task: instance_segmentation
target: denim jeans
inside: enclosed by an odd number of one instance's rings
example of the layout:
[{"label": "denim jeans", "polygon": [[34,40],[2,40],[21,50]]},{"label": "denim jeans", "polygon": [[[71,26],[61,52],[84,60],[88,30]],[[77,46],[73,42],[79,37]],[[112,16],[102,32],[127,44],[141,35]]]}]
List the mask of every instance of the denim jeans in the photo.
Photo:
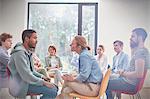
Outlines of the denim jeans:
[{"label": "denim jeans", "polygon": [[42,97],[39,99],[55,99],[57,95],[58,88],[57,87],[49,88],[45,86],[39,86],[30,84],[29,86],[28,93],[35,94],[42,94]]},{"label": "denim jeans", "polygon": [[123,79],[120,77],[115,79],[109,80],[108,86],[106,91],[107,99],[113,99],[112,92],[114,90],[120,92],[118,91],[122,91],[129,92],[127,91],[131,92],[134,92],[136,88],[135,89],[136,86],[130,84],[125,81],[123,80],[125,79]]}]

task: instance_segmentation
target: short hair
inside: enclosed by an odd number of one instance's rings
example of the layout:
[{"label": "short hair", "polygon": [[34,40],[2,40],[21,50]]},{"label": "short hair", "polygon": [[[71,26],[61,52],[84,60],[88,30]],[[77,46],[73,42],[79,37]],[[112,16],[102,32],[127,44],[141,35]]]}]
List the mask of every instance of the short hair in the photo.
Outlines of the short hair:
[{"label": "short hair", "polygon": [[77,45],[80,46],[81,46],[82,50],[83,49],[87,48],[87,44],[86,40],[83,36],[79,35],[77,35],[77,37],[76,35],[74,39],[77,41]]},{"label": "short hair", "polygon": [[51,47],[53,50],[55,50],[56,53],[56,47],[51,45],[50,45],[48,49],[48,52]]},{"label": "short hair", "polygon": [[32,33],[36,33],[36,31],[32,29],[27,29],[23,31],[22,34],[22,40],[24,44],[25,37],[29,37],[30,38],[32,34]]},{"label": "short hair", "polygon": [[135,33],[136,33],[137,36],[141,36],[143,41],[145,41],[145,40],[147,37],[147,32],[142,28],[136,28],[131,31]]},{"label": "short hair", "polygon": [[119,43],[120,46],[123,46],[123,42],[120,40],[115,40],[113,43],[113,44],[118,43]]},{"label": "short hair", "polygon": [[100,47],[104,50],[102,51],[105,51],[105,49],[103,45],[99,45],[98,47]]},{"label": "short hair", "polygon": [[13,36],[8,33],[2,33],[0,36],[0,46],[2,46],[2,42],[5,42],[6,39],[11,38],[13,38],[11,37]]}]

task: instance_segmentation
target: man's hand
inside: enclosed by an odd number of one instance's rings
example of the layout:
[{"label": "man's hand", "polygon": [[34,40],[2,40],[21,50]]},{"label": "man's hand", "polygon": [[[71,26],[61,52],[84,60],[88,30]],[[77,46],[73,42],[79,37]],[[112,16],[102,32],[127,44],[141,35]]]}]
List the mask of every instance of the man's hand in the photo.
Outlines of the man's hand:
[{"label": "man's hand", "polygon": [[48,77],[44,76],[41,78],[45,80],[43,81],[51,82],[51,79]]},{"label": "man's hand", "polygon": [[44,85],[48,87],[48,88],[52,88],[56,86],[52,83],[45,81],[44,80],[43,85]]},{"label": "man's hand", "polygon": [[118,74],[121,76],[123,76],[123,73],[126,72],[122,69],[118,71]]}]

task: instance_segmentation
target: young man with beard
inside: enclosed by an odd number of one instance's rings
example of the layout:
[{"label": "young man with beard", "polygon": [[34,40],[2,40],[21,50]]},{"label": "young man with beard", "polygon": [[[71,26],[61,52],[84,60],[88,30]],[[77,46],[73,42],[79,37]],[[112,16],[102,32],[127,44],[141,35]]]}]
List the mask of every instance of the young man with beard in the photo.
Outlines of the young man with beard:
[{"label": "young man with beard", "polygon": [[132,92],[136,91],[136,86],[138,86],[138,82],[139,83],[141,79],[138,78],[143,78],[143,76],[144,72],[148,69],[149,65],[149,52],[147,48],[145,48],[144,44],[146,37],[147,39],[147,34],[145,30],[142,28],[135,28],[132,32],[132,34],[130,40],[130,45],[132,53],[131,52],[131,57],[130,66],[125,70],[121,70],[119,71],[120,77],[109,81],[108,87],[106,91],[107,97],[107,99],[113,99],[112,94],[112,92],[113,90],[118,91]]},{"label": "young man with beard", "polygon": [[47,81],[48,80],[50,80],[44,76],[45,75],[40,74],[34,70],[32,55],[31,49],[35,48],[37,43],[37,36],[36,31],[30,29],[24,30],[22,34],[22,39],[23,43],[17,43],[13,49],[11,53],[10,61],[8,66],[11,73],[10,77],[10,81],[9,88],[10,94],[16,97],[22,98],[26,96],[28,93],[37,94],[42,94],[42,97],[39,99],[53,99],[56,97],[58,89],[55,85]]}]

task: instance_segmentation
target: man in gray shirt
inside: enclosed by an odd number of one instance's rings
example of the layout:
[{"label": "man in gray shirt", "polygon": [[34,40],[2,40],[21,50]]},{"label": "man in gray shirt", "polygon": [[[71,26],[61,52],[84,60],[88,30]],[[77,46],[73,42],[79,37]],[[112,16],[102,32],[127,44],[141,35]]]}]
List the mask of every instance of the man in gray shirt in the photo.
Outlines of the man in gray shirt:
[{"label": "man in gray shirt", "polygon": [[12,42],[12,36],[10,34],[6,33],[2,33],[0,36],[0,88],[3,88],[8,86],[8,80],[7,65],[9,60],[9,56],[7,51],[11,48]]},{"label": "man in gray shirt", "polygon": [[114,90],[120,92],[135,92],[137,91],[136,88],[138,85],[140,81],[141,83],[141,78],[144,78],[144,74],[147,70],[149,66],[149,52],[147,48],[145,48],[144,43],[147,36],[147,32],[142,28],[135,28],[132,32],[131,38],[130,39],[131,55],[131,59],[129,68],[125,70],[119,70],[118,72],[120,75],[120,77],[109,81],[108,87],[106,91],[107,97],[107,99],[113,99],[112,95],[112,91]]}]

